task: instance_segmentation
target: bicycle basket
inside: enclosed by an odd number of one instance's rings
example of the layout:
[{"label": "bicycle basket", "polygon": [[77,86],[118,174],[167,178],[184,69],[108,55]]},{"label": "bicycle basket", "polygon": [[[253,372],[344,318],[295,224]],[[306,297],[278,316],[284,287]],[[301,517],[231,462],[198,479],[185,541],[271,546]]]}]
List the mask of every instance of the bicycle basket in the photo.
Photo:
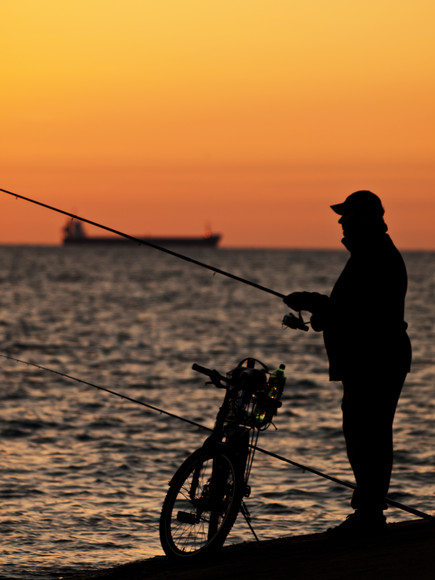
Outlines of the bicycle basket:
[{"label": "bicycle basket", "polygon": [[[267,377],[268,367],[259,361],[247,358],[240,362],[228,375],[232,387],[231,408],[230,418],[236,420],[240,423],[250,427],[255,426],[254,410],[256,406],[256,397],[266,394],[267,388]],[[255,368],[255,363],[259,363],[262,368]],[[243,363],[248,364],[245,367]]]}]

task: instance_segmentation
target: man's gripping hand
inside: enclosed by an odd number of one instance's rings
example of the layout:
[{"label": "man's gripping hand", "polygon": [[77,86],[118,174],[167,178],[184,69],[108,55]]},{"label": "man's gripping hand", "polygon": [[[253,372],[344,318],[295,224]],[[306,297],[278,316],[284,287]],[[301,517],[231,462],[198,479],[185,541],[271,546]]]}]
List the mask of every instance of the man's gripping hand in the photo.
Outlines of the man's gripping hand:
[{"label": "man's gripping hand", "polygon": [[285,304],[295,311],[303,311],[314,312],[324,308],[329,300],[328,296],[320,294],[316,292],[294,292],[283,298]]}]

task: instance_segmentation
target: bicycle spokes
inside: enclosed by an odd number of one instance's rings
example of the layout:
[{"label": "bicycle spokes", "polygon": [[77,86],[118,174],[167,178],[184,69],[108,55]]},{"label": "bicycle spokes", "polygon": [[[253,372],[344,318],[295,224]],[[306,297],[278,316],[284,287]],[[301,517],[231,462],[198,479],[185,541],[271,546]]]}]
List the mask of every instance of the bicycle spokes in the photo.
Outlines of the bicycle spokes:
[{"label": "bicycle spokes", "polygon": [[239,501],[235,502],[235,495],[238,485],[234,468],[230,460],[220,453],[219,456],[198,458],[180,474],[172,487],[172,491],[163,509],[166,510],[166,517],[161,519],[167,522],[165,527],[161,530],[164,549],[175,555],[190,555],[208,549],[213,545],[222,544],[239,511],[241,496]]}]

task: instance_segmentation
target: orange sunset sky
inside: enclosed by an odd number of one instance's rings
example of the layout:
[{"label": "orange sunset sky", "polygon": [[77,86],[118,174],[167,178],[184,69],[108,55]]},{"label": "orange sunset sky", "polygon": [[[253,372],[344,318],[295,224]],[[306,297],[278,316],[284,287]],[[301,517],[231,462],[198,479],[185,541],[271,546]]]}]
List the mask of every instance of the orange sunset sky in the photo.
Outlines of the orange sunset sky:
[{"label": "orange sunset sky", "polygon": [[[341,201],[355,189],[371,189],[382,197],[392,237],[401,249],[435,249],[435,34],[435,2],[431,0],[301,0],[74,0],[17,0],[1,3],[1,73],[0,187],[42,201],[134,235],[159,234],[201,234],[207,225],[224,234],[223,247],[340,247],[340,228],[329,204]],[[0,193],[0,243],[59,243],[64,217]]]}]

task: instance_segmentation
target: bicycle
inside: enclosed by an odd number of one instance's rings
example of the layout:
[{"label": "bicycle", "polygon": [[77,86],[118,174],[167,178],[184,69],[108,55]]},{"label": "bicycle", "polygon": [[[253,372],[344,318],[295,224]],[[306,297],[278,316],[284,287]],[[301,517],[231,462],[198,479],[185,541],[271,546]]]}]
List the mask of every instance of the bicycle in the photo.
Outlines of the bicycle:
[{"label": "bicycle", "polygon": [[217,371],[193,364],[193,370],[208,376],[211,384],[226,391],[222,405],[218,412],[213,430],[202,446],[191,454],[176,471],[169,483],[169,488],[163,504],[160,520],[160,541],[165,554],[171,557],[186,558],[216,551],[223,545],[239,513],[242,513],[254,534],[250,521],[250,515],[243,499],[250,495],[249,478],[260,431],[267,429],[281,404],[281,397],[285,379],[273,395],[270,389],[271,375],[267,366],[254,358],[245,358],[231,371],[224,376]]}]

